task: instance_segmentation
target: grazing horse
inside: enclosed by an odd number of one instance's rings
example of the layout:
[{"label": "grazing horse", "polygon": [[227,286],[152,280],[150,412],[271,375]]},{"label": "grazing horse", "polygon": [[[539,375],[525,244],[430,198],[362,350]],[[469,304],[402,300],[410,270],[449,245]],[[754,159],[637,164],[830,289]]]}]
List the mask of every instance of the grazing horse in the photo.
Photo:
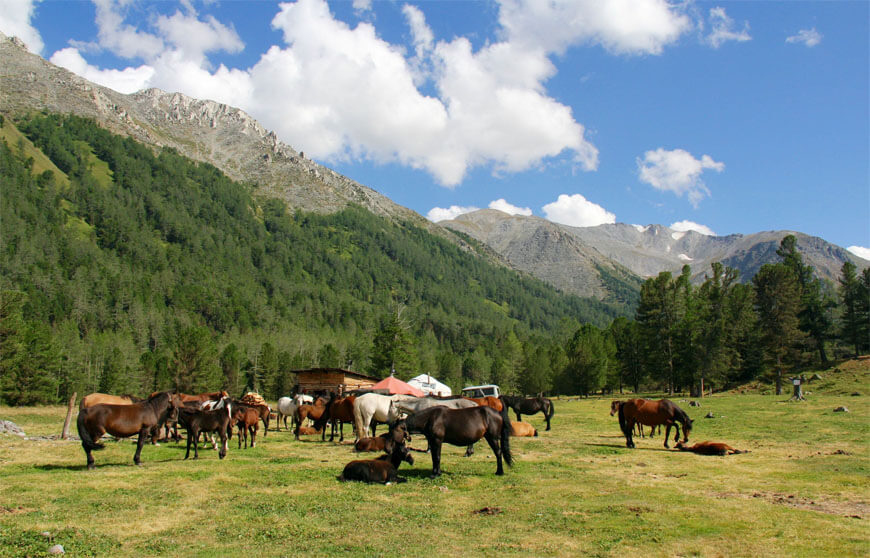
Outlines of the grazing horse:
[{"label": "grazing horse", "polygon": [[723,456],[733,454],[749,453],[749,450],[738,450],[724,443],[705,441],[691,446],[687,446],[682,442],[677,442],[675,447],[682,451],[688,451],[703,455],[718,455]]},{"label": "grazing horse", "polygon": [[372,434],[374,436],[377,422],[390,424],[398,420],[398,409],[391,404],[395,401],[414,400],[419,398],[406,395],[392,395],[388,396],[374,393],[366,393],[356,398],[354,402],[354,423],[356,427],[356,439],[369,436],[369,426],[372,425]]},{"label": "grazing horse", "polygon": [[153,429],[168,418],[174,420],[178,414],[178,409],[182,404],[178,394],[167,392],[160,392],[141,402],[125,405],[100,404],[80,410],[77,420],[77,428],[87,459],[87,467],[92,470],[95,466],[92,451],[105,447],[98,442],[104,433],[108,433],[119,438],[132,436],[138,433],[137,449],[134,455],[134,464],[141,465],[140,456],[146,438]]},{"label": "grazing horse", "polygon": [[79,410],[91,407],[98,404],[104,404],[127,405],[142,401],[142,399],[128,394],[118,396],[97,392],[95,392],[84,396],[80,402]]},{"label": "grazing horse", "polygon": [[217,433],[221,441],[218,458],[223,459],[228,451],[228,437],[231,436],[232,407],[231,403],[227,403],[223,408],[209,410],[184,407],[179,409],[178,420],[187,430],[187,448],[185,459],[189,458],[191,443],[193,443],[195,455],[193,459],[198,459],[198,443],[200,434]]},{"label": "grazing horse", "polygon": [[497,463],[496,475],[504,475],[502,459],[510,466],[513,462],[510,447],[511,423],[506,406],[500,414],[489,407],[476,406],[471,408],[451,409],[441,406],[436,406],[411,415],[396,425],[404,425],[409,433],[420,432],[427,438],[432,458],[433,469],[430,477],[435,478],[441,474],[441,449],[444,442],[459,446],[470,446],[480,439],[485,437],[496,457]]},{"label": "grazing horse", "polygon": [[354,424],[354,417],[353,410],[356,397],[352,395],[340,398],[333,398],[328,402],[324,412],[319,419],[315,421],[313,425],[315,429],[323,429],[322,436],[322,441],[325,441],[325,435],[326,431],[325,426],[328,420],[331,424],[331,431],[330,442],[334,442],[334,435],[337,423],[340,431],[340,437],[339,442],[343,442],[343,428],[345,423]]},{"label": "grazing horse", "polygon": [[693,422],[685,412],[669,400],[665,399],[657,401],[642,399],[633,399],[623,402],[618,408],[620,426],[627,442],[627,447],[631,448],[635,447],[632,437],[634,425],[638,423],[649,426],[666,425],[664,447],[668,448],[668,439],[672,425],[676,430],[674,442],[679,440],[679,422],[683,427],[683,443],[687,443]]},{"label": "grazing horse", "polygon": [[544,414],[547,426],[545,430],[548,431],[551,429],[550,421],[555,411],[552,403],[550,399],[542,397],[537,397],[527,398],[516,396],[508,396],[504,395],[499,397],[504,404],[513,409],[517,417],[517,421],[522,421],[521,414],[531,415],[540,412]]}]

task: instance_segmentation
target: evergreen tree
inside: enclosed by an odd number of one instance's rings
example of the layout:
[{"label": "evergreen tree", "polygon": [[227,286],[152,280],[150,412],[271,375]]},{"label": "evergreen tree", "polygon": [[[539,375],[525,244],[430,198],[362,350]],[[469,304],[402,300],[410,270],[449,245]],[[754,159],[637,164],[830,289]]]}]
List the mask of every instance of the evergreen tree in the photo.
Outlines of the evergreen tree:
[{"label": "evergreen tree", "polygon": [[866,351],[870,342],[870,316],[867,311],[870,292],[858,277],[855,264],[847,260],[842,266],[839,292],[841,302],[843,309],[840,319],[840,329],[842,339],[853,348],[855,357]]},{"label": "evergreen tree", "polygon": [[795,367],[799,362],[800,356],[799,345],[806,337],[799,327],[800,295],[800,285],[793,269],[783,264],[765,264],[753,278],[756,297],[756,304],[761,332],[761,341],[765,351],[766,360],[774,367],[776,378],[776,394],[781,396],[783,372],[786,367]]},{"label": "evergreen tree", "polygon": [[584,324],[577,332],[569,345],[567,353],[568,359],[568,364],[564,371],[563,392],[584,395],[588,395],[604,388],[611,371],[615,367],[616,353],[616,345],[606,331],[602,331],[590,324]]},{"label": "evergreen tree", "polygon": [[637,393],[644,378],[643,357],[643,346],[637,322],[628,319],[624,317],[619,317],[613,321],[609,329],[610,334],[614,341],[616,348],[616,355],[618,363],[617,385],[620,393],[622,393],[624,384],[631,386],[634,392]]},{"label": "evergreen tree", "polygon": [[666,386],[668,393],[672,394],[675,390],[678,341],[680,326],[685,311],[682,300],[678,295],[680,285],[678,281],[674,280],[670,272],[662,272],[655,278],[649,279],[642,284],[640,301],[636,315],[636,319],[644,345],[644,359],[645,367],[652,379],[663,382]]},{"label": "evergreen tree", "polygon": [[61,362],[59,353],[51,341],[49,329],[43,324],[25,321],[22,316],[22,309],[26,300],[24,293],[12,291],[1,291],[0,296],[0,401],[10,405],[24,405],[45,404],[55,401],[57,387],[55,378]]}]

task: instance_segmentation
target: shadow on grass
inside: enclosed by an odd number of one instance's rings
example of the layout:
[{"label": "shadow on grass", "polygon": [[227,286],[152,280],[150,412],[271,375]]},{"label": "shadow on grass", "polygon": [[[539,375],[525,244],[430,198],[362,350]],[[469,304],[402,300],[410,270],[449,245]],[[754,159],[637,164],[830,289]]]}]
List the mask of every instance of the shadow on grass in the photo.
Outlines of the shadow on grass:
[{"label": "shadow on grass", "polygon": [[669,452],[673,451],[673,448],[664,448],[663,446],[655,447],[643,447],[639,446],[634,448],[628,448],[623,444],[618,445],[602,443],[584,443],[583,445],[589,446],[600,447],[616,448],[623,449],[630,451],[635,451],[639,450],[646,451],[658,451]]}]

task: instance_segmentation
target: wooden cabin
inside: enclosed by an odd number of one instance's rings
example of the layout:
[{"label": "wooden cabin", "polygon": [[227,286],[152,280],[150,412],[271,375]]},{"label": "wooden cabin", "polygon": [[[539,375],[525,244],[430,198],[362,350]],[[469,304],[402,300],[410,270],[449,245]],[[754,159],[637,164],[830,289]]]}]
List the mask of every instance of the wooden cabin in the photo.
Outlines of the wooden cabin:
[{"label": "wooden cabin", "polygon": [[338,368],[310,368],[312,369],[296,370],[292,372],[296,374],[297,380],[295,393],[311,393],[319,391],[328,391],[341,394],[360,389],[368,389],[381,379],[368,376],[355,372]]}]

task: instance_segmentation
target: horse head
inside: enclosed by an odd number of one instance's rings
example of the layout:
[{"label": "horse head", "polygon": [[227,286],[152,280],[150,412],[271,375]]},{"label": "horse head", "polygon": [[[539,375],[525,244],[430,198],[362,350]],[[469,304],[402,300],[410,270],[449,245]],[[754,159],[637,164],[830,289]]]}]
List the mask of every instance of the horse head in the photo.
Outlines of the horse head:
[{"label": "horse head", "polygon": [[613,400],[611,404],[610,416],[612,416],[617,413],[622,402],[618,400]]},{"label": "horse head", "polygon": [[691,432],[694,420],[687,417],[683,425],[683,443],[687,442],[689,437],[689,433]]}]

